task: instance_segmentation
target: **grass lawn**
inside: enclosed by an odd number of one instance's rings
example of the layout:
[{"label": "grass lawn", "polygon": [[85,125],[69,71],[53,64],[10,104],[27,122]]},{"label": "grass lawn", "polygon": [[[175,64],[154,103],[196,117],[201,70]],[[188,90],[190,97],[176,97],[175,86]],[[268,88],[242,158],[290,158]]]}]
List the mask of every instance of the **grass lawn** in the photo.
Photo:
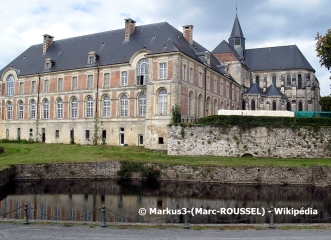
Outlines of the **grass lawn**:
[{"label": "grass lawn", "polygon": [[144,149],[143,147],[132,146],[118,147],[120,146],[80,145],[50,144],[32,143],[34,144],[10,143],[0,143],[0,146],[4,147],[6,153],[0,154],[0,170],[8,167],[13,164],[27,164],[50,163],[63,163],[86,162],[125,160],[144,162],[163,163],[167,163],[171,165],[209,166],[227,166],[231,167],[242,166],[252,166],[302,167],[314,165],[315,166],[331,166],[331,159],[292,159],[270,158],[242,158],[226,157],[204,156],[168,156],[165,151],[156,151]]}]

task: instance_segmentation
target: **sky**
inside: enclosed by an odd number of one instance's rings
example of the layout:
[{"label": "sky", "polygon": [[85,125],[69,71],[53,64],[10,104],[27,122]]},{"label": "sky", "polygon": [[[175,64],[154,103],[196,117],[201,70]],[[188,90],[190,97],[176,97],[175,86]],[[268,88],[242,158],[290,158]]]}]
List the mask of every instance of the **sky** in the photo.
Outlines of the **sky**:
[{"label": "sky", "polygon": [[182,32],[183,25],[194,25],[193,36],[195,41],[211,51],[223,40],[229,39],[236,14],[236,2],[238,16],[246,41],[246,49],[296,44],[315,70],[315,74],[320,83],[321,97],[331,94],[330,86],[331,82],[329,78],[331,74],[323,65],[321,68],[315,49],[317,31],[324,36],[331,27],[330,0],[324,0],[192,0],[110,0],[58,0],[54,1],[36,0],[0,0],[0,14],[1,18],[0,25],[0,70],[4,67],[30,46],[42,43],[44,33],[54,36],[54,41],[62,39],[89,34],[124,28],[124,18],[131,18],[135,20],[137,26],[160,22],[167,22]]}]

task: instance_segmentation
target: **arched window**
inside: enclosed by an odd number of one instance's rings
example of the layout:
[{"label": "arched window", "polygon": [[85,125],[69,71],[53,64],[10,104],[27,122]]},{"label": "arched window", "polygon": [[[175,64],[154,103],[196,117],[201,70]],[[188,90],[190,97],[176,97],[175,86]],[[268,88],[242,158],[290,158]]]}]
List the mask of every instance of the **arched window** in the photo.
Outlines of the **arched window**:
[{"label": "arched window", "polygon": [[86,110],[86,117],[89,118],[93,118],[93,108],[94,106],[93,107],[94,102],[93,104],[93,99],[92,97],[88,97],[87,101]]},{"label": "arched window", "polygon": [[103,99],[103,117],[110,117],[110,100],[109,96],[105,96]]},{"label": "arched window", "polygon": [[14,94],[14,80],[15,80],[13,75],[9,75],[7,78],[6,83],[6,95],[9,96],[15,95]]},{"label": "arched window", "polygon": [[18,105],[19,107],[19,113],[18,111],[19,120],[25,119],[24,118],[24,106],[22,101],[19,101]]},{"label": "arched window", "polygon": [[224,110],[224,103],[225,102],[221,101],[220,109]]},{"label": "arched window", "polygon": [[291,102],[287,102],[287,111],[291,111]]},{"label": "arched window", "polygon": [[301,89],[302,87],[302,76],[300,73],[298,76],[298,88]]},{"label": "arched window", "polygon": [[121,117],[125,117],[128,116],[128,99],[126,95],[122,95],[120,101],[120,115]]},{"label": "arched window", "polygon": [[276,85],[276,76],[274,74],[272,77],[272,83],[275,87]]},{"label": "arched window", "polygon": [[251,102],[251,110],[255,110],[255,100],[252,99]]},{"label": "arched window", "polygon": [[165,89],[163,89],[159,91],[158,98],[158,106],[159,114],[162,115],[167,114],[167,93]]},{"label": "arched window", "polygon": [[58,119],[62,119],[63,117],[63,103],[62,99],[59,99],[57,103],[57,117]]},{"label": "arched window", "polygon": [[299,102],[298,105],[298,111],[302,111],[303,110],[303,106],[302,102]]},{"label": "arched window", "polygon": [[7,119],[10,120],[13,118],[13,111],[12,102],[9,101],[7,104]]},{"label": "arched window", "polygon": [[206,116],[207,116],[211,115],[210,102],[210,97],[207,97],[207,99],[206,106],[207,104],[206,109],[207,107],[206,112]]},{"label": "arched window", "polygon": [[139,107],[139,116],[145,116],[146,114],[146,96],[145,94],[141,94],[139,97],[138,101]]},{"label": "arched window", "polygon": [[145,85],[147,84],[148,76],[148,62],[146,58],[142,58],[144,59],[139,60],[137,64],[137,85]]},{"label": "arched window", "polygon": [[260,83],[259,76],[256,76],[256,81],[255,81],[259,87]]},{"label": "arched window", "polygon": [[78,102],[76,98],[73,98],[71,102],[71,117],[73,118],[77,118],[78,116]]},{"label": "arched window", "polygon": [[43,117],[44,119],[48,119],[49,117],[49,102],[46,98],[43,103]]},{"label": "arched window", "polygon": [[30,105],[30,117],[31,119],[35,119],[36,117],[36,104],[35,100],[31,100]]},{"label": "arched window", "polygon": [[198,98],[198,103],[197,116],[199,119],[202,115],[201,113],[202,105],[201,107],[202,103],[202,95],[200,94]]},{"label": "arched window", "polygon": [[272,110],[275,111],[276,111],[276,102],[272,102]]},{"label": "arched window", "polygon": [[214,103],[214,115],[217,115],[218,114],[218,110],[217,101],[215,98]]},{"label": "arched window", "polygon": [[287,76],[287,86],[291,86],[291,76],[289,73]]},{"label": "arched window", "polygon": [[242,100],[242,110],[245,110],[246,106],[246,104],[245,100]]},{"label": "arched window", "polygon": [[193,92],[191,92],[189,93],[188,106],[188,116],[192,116],[193,110],[192,112],[193,104]]}]

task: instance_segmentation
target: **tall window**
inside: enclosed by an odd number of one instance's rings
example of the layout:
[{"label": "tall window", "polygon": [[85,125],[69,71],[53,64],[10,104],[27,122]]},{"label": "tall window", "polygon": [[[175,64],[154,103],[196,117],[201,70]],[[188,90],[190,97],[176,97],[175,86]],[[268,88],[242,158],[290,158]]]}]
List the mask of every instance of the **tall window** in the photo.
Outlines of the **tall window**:
[{"label": "tall window", "polygon": [[254,82],[256,82],[259,87],[260,85],[260,83],[259,76],[256,76],[256,81]]},{"label": "tall window", "polygon": [[21,102],[20,100],[18,104],[19,106],[19,120],[22,120],[24,117],[24,108],[22,100]]},{"label": "tall window", "polygon": [[59,78],[58,81],[58,92],[61,92],[63,89],[63,78]]},{"label": "tall window", "polygon": [[59,99],[57,105],[57,118],[62,119],[63,117],[63,103],[62,99]]},{"label": "tall window", "polygon": [[78,103],[76,98],[73,98],[71,104],[71,117],[73,118],[77,118],[78,116]]},{"label": "tall window", "polygon": [[167,114],[167,93],[165,89],[163,89],[159,91],[158,98],[158,107],[159,113],[160,115]]},{"label": "tall window", "polygon": [[103,117],[110,117],[110,100],[109,96],[105,96],[103,99]]},{"label": "tall window", "polygon": [[218,80],[214,79],[214,90],[213,88],[214,93],[217,93],[217,81]]},{"label": "tall window", "polygon": [[303,103],[300,101],[298,104],[298,111],[303,111]]},{"label": "tall window", "polygon": [[183,65],[183,80],[186,81],[187,79],[186,80],[187,76],[186,78],[187,72],[187,66],[185,65]]},{"label": "tall window", "polygon": [[224,96],[222,95],[224,95],[223,92],[223,81],[221,81],[220,86],[220,95]]},{"label": "tall window", "polygon": [[198,106],[197,111],[197,117],[199,118],[203,115],[201,113],[203,101],[202,100],[202,95],[200,94],[198,98],[198,104],[197,108]]},{"label": "tall window", "polygon": [[202,74],[203,73],[199,72],[199,79],[198,83],[199,87],[202,87]]},{"label": "tall window", "polygon": [[35,100],[31,100],[30,105],[30,117],[31,119],[35,119],[36,117],[36,104]]},{"label": "tall window", "polygon": [[86,117],[88,118],[92,118],[93,116],[93,99],[92,97],[88,97],[87,101],[86,112]]},{"label": "tall window", "polygon": [[127,71],[123,71],[121,74],[121,85],[123,86],[127,86],[128,84],[128,80]]},{"label": "tall window", "polygon": [[217,115],[218,114],[218,110],[217,101],[215,98],[214,103],[214,115]]},{"label": "tall window", "polygon": [[9,102],[7,104],[7,119],[10,120],[13,118],[13,111],[12,104],[13,103]]},{"label": "tall window", "polygon": [[291,76],[289,73],[287,76],[287,86],[291,86]]},{"label": "tall window", "polygon": [[6,82],[6,94],[7,96],[11,96],[14,95],[14,77],[13,75],[9,75]]},{"label": "tall window", "polygon": [[20,89],[19,90],[21,95],[24,94],[24,83],[22,82],[21,81],[19,85]]},{"label": "tall window", "polygon": [[139,97],[139,116],[145,116],[146,114],[146,96],[145,94],[141,94]]},{"label": "tall window", "polygon": [[77,84],[78,86],[77,81],[77,77],[75,76],[73,77],[72,78],[72,89],[73,91],[77,90]]},{"label": "tall window", "polygon": [[302,76],[300,73],[298,76],[298,88],[301,89],[302,87]]},{"label": "tall window", "polygon": [[31,93],[34,94],[36,93],[36,81],[32,81],[32,84]]},{"label": "tall window", "polygon": [[287,102],[287,111],[291,111],[291,102]]},{"label": "tall window", "polygon": [[148,62],[146,58],[139,60],[139,62],[137,64],[137,85],[146,85],[148,80]]},{"label": "tall window", "polygon": [[87,89],[91,90],[93,87],[93,75],[88,75]]},{"label": "tall window", "polygon": [[49,102],[46,98],[43,103],[43,117],[44,119],[48,119],[49,117]]},{"label": "tall window", "polygon": [[122,95],[120,101],[120,115],[121,117],[125,117],[128,116],[128,99],[126,95]]},{"label": "tall window", "polygon": [[49,80],[45,80],[44,83],[44,93],[48,93],[49,91]]},{"label": "tall window", "polygon": [[166,79],[167,77],[167,70],[166,63],[160,63],[159,66],[159,73],[160,79]]},{"label": "tall window", "polygon": [[193,83],[193,68],[190,68],[189,73],[189,82],[192,83]]},{"label": "tall window", "polygon": [[272,77],[272,83],[275,87],[276,85],[276,76],[274,74]]},{"label": "tall window", "polygon": [[110,84],[110,74],[109,73],[105,73],[104,76],[104,88],[109,88]]},{"label": "tall window", "polygon": [[193,102],[193,92],[190,92],[189,95],[188,110],[188,116],[192,116],[192,112]]},{"label": "tall window", "polygon": [[211,77],[207,76],[207,83],[206,81],[207,87],[206,85],[207,90],[210,90],[210,78]]},{"label": "tall window", "polygon": [[255,110],[255,100],[252,99],[251,102],[251,110]]},{"label": "tall window", "polygon": [[272,110],[275,111],[276,111],[276,102],[272,102]]}]

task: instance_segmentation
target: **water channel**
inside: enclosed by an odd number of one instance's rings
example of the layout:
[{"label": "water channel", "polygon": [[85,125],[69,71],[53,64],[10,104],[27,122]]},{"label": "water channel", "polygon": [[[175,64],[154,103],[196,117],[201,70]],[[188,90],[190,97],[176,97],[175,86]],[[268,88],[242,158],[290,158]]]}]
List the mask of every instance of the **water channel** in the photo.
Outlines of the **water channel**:
[{"label": "water channel", "polygon": [[[203,224],[210,223],[216,224],[223,223],[268,223],[270,219],[268,209],[271,205],[279,209],[287,208],[293,211],[299,209],[306,210],[306,213],[295,216],[292,212],[283,212],[274,216],[275,223],[321,223],[331,222],[331,187],[297,186],[235,185],[230,184],[175,182],[166,182],[150,183],[139,181],[117,181],[111,180],[97,181],[83,180],[67,181],[51,180],[53,181],[26,182],[11,183],[0,189],[0,219],[23,219],[25,214],[24,205],[27,204],[28,208],[27,214],[29,219],[42,220],[85,221],[100,222],[102,213],[99,208],[105,206],[106,222],[119,222],[184,223],[184,214],[175,213],[168,214],[167,210],[179,210],[195,208],[195,215],[188,214],[189,223]],[[226,209],[245,209],[245,213],[224,215],[219,212],[202,212],[200,211],[213,210],[220,211],[221,208]],[[257,214],[248,214],[246,209],[257,209]],[[142,208],[146,209],[146,215],[139,215]],[[264,208],[265,214],[262,214]]]}]

